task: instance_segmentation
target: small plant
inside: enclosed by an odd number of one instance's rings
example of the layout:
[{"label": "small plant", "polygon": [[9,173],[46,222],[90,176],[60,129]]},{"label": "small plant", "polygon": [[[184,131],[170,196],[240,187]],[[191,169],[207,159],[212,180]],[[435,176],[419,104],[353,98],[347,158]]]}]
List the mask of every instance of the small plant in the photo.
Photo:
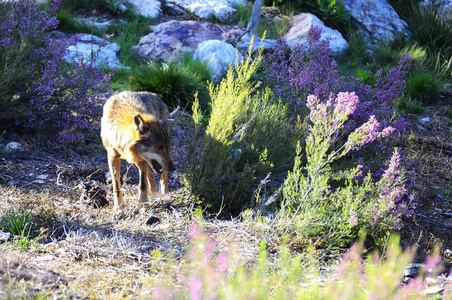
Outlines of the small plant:
[{"label": "small plant", "polygon": [[425,112],[425,107],[421,104],[417,102],[412,100],[410,97],[404,96],[400,98],[400,99],[397,103],[397,108],[407,113],[409,113],[420,114]]},{"label": "small plant", "polygon": [[406,87],[406,91],[410,98],[415,99],[422,102],[427,103],[430,101],[435,99],[435,97],[439,95],[440,83],[438,79],[434,75],[427,73],[417,73],[407,78]]},{"label": "small plant", "polygon": [[14,235],[21,235],[23,232],[29,225],[31,214],[29,210],[25,209],[20,209],[22,210],[12,210],[8,212],[4,215],[3,221],[5,224],[3,227],[4,229]]},{"label": "small plant", "polygon": [[185,63],[177,62],[161,63],[155,61],[143,64],[133,70],[132,81],[132,86],[135,91],[147,91],[154,92],[160,95],[165,102],[170,106],[175,107],[180,106],[184,108],[190,108],[192,104],[194,94],[198,93],[200,100],[201,107],[206,110],[209,99],[206,84],[206,77],[209,73],[207,65],[196,60],[185,58]]},{"label": "small plant", "polygon": [[18,237],[17,238],[17,244],[19,248],[25,249],[32,243],[35,241],[29,239],[29,238],[32,227],[30,219],[31,215],[30,211],[26,209],[22,209],[20,210],[12,210],[6,213],[3,218],[3,222],[4,224],[3,229],[8,232]]}]

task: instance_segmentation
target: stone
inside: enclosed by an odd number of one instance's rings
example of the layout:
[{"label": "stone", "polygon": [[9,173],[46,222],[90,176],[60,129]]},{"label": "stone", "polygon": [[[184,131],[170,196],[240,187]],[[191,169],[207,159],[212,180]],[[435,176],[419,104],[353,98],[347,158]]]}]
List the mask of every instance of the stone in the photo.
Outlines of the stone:
[{"label": "stone", "polygon": [[23,146],[21,143],[15,142],[9,142],[4,149],[5,152],[17,152],[22,151],[24,147]]},{"label": "stone", "polygon": [[149,60],[153,60],[157,59],[165,61],[175,60],[180,57],[185,52],[194,52],[199,44],[208,40],[218,40],[226,42],[234,40],[245,32],[245,29],[237,26],[225,25],[218,26],[209,22],[199,21],[180,21],[172,20],[172,21],[161,23],[153,27],[153,32],[141,38],[138,44],[133,47],[137,54],[144,59]]},{"label": "stone", "polygon": [[215,82],[219,82],[224,74],[226,73],[230,65],[235,62],[236,58],[236,54],[238,54],[241,60],[241,55],[236,51],[238,50],[231,45],[219,40],[208,40],[210,41],[205,41],[199,44],[195,52],[194,56],[200,60],[207,62],[212,74],[212,80]]},{"label": "stone", "polygon": [[82,23],[84,23],[88,25],[96,28],[101,31],[106,31],[110,25],[111,26],[114,22],[114,20],[108,19],[104,17],[99,17],[95,16],[97,17],[80,17],[77,21],[77,22]]},{"label": "stone", "polygon": [[421,2],[420,1],[419,5],[427,9],[432,9],[437,11],[439,17],[445,20],[452,20],[452,0],[425,0]]},{"label": "stone", "polygon": [[325,24],[319,18],[312,14],[308,13],[303,13],[293,17],[289,25],[289,29],[283,38],[285,39],[289,46],[293,46],[296,42],[301,45],[306,45],[308,41],[307,37],[309,29],[314,25],[320,27],[322,30],[321,35],[321,39],[324,40],[329,39],[330,43],[330,47],[333,53],[339,53],[347,48],[347,42],[339,31],[325,26]]},{"label": "stone", "polygon": [[157,0],[128,0],[128,1],[137,11],[137,12],[143,16],[148,17],[154,19],[159,18],[162,14],[162,5],[161,1]]},{"label": "stone", "polygon": [[117,52],[121,49],[116,43],[111,43],[106,40],[91,34],[80,34],[78,37],[78,41],[76,45],[68,45],[68,52],[63,59],[70,62],[74,60],[77,61],[82,60],[85,64],[92,58],[93,52],[96,59],[95,64],[96,66],[105,65],[111,68],[115,67],[118,68],[125,68],[120,62],[117,56]]},{"label": "stone", "polygon": [[236,12],[235,6],[239,4],[244,4],[248,1],[244,0],[183,0],[166,0],[166,3],[179,7],[190,13],[191,13],[203,19],[208,19],[213,16],[222,22],[224,22],[231,18]]},{"label": "stone", "polygon": [[151,226],[160,222],[160,219],[159,218],[155,216],[151,216],[146,222],[145,224],[149,226]]},{"label": "stone", "polygon": [[0,230],[0,244],[5,242],[9,240],[8,239],[11,237],[11,233],[9,232],[4,232]]},{"label": "stone", "polygon": [[396,12],[387,0],[344,0],[345,6],[349,11],[351,16],[362,25],[363,25],[370,34],[369,39],[374,40],[389,41],[393,40],[395,36],[406,29],[406,23],[402,20],[400,18]]}]

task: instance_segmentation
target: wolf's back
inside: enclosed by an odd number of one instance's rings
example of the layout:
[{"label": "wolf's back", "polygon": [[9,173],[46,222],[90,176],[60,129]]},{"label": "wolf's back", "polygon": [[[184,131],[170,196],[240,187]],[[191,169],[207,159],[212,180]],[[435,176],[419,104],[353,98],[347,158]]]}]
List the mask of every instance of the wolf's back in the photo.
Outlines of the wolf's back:
[{"label": "wolf's back", "polygon": [[160,97],[156,94],[148,92],[133,92],[125,91],[110,97],[104,105],[103,114],[101,122],[101,134],[103,142],[107,149],[112,146],[115,148],[123,146],[133,139],[134,116],[139,114],[144,118],[149,120],[154,118],[158,120],[163,120],[169,118],[168,108]]}]

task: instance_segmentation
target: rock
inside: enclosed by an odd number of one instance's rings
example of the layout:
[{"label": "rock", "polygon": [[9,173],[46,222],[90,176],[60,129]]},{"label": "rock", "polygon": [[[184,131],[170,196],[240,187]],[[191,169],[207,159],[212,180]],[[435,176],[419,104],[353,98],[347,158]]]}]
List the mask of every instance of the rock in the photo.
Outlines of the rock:
[{"label": "rock", "polygon": [[37,262],[44,262],[54,260],[55,257],[51,254],[49,254],[47,255],[39,256],[34,259],[36,263]]},{"label": "rock", "polygon": [[[257,49],[263,45],[263,47],[264,51],[272,49],[278,45],[276,44],[278,44],[276,40],[268,39],[262,39],[259,37],[255,37],[253,45],[253,51]],[[241,50],[242,51],[246,51],[248,48],[250,44],[250,38],[247,33],[237,44],[237,48]]]},{"label": "rock", "polygon": [[[195,52],[195,57],[202,61],[206,61],[211,71],[213,81],[219,82],[228,69],[230,64],[234,63],[236,59],[237,49],[231,45],[221,41],[217,40],[208,40],[210,41],[205,41],[199,44]],[[241,58],[240,52],[238,53],[240,60]]]},{"label": "rock", "polygon": [[143,15],[143,16],[155,19],[161,17],[162,13],[161,1],[157,0],[128,0],[128,1],[131,5],[135,7],[139,14]]},{"label": "rock", "polygon": [[0,230],[0,244],[9,241],[7,240],[11,237],[11,233],[7,232],[4,232]]},{"label": "rock", "polygon": [[420,120],[421,123],[426,123],[430,122],[430,118],[429,117],[426,117],[421,119]]},{"label": "rock", "polygon": [[419,5],[424,8],[433,10],[438,12],[438,16],[443,19],[446,20],[452,20],[452,0],[425,0],[421,2],[420,1]]},{"label": "rock", "polygon": [[99,66],[102,65],[106,65],[111,68],[115,67],[120,68],[126,68],[118,60],[117,53],[121,48],[115,43],[111,43],[108,41],[99,37],[89,34],[80,34],[78,37],[78,41],[76,45],[72,45],[68,46],[68,53],[62,58],[69,62],[74,60],[76,61],[80,60],[87,64],[92,57],[93,52],[96,59],[95,64]]},{"label": "rock", "polygon": [[101,208],[109,205],[110,204],[106,197],[107,193],[104,189],[103,190],[95,180],[91,182],[85,183],[82,182],[79,186],[80,192],[81,192],[80,199],[81,202],[88,206],[92,206],[95,208]]},{"label": "rock", "polygon": [[403,273],[403,282],[406,283],[411,279],[415,278],[419,275],[420,271],[420,270],[424,268],[424,264],[418,263],[409,263]]},{"label": "rock", "polygon": [[331,50],[335,53],[339,53],[347,48],[347,42],[339,31],[326,27],[322,21],[314,15],[309,13],[303,13],[293,17],[289,25],[289,29],[284,38],[290,47],[297,43],[303,45],[308,43],[307,35],[310,28],[314,25],[319,27],[322,29],[321,36],[322,40],[330,39],[330,46]]},{"label": "rock", "polygon": [[396,35],[406,29],[406,23],[401,19],[393,8],[388,2],[387,0],[344,0],[345,6],[350,12],[351,16],[364,26],[370,35],[368,38],[384,41],[388,41],[393,40]]},{"label": "rock", "polygon": [[208,19],[213,16],[222,22],[226,21],[232,17],[236,12],[235,6],[239,4],[244,4],[248,1],[244,0],[183,0],[166,0],[165,2],[172,5],[182,8],[186,11],[195,15],[203,19]]},{"label": "rock", "polygon": [[218,26],[209,22],[199,21],[172,21],[161,23],[153,27],[153,32],[141,38],[137,46],[132,47],[140,57],[151,60],[158,59],[165,61],[177,59],[185,51],[194,52],[198,45],[204,41],[211,40],[232,41],[245,32],[245,29],[236,26],[224,25]]},{"label": "rock", "polygon": [[153,225],[160,222],[160,219],[159,218],[155,216],[151,216],[146,222],[145,224],[149,226]]},{"label": "rock", "polygon": [[4,149],[5,152],[18,152],[23,150],[24,148],[22,144],[17,142],[9,142]]},{"label": "rock", "polygon": [[108,27],[112,25],[114,21],[112,20],[107,19],[104,17],[97,17],[95,16],[91,17],[87,17],[89,18],[81,17],[76,22],[88,24],[90,26],[97,28],[98,30],[105,31],[109,28]]}]

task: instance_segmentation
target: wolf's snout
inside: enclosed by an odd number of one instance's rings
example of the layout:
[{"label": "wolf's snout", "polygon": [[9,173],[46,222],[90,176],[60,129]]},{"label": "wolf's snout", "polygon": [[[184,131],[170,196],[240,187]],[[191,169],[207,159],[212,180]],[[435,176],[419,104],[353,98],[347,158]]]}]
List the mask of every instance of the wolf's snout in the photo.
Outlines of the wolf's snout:
[{"label": "wolf's snout", "polygon": [[176,168],[173,162],[171,161],[168,168],[169,171],[175,171],[176,169]]}]

